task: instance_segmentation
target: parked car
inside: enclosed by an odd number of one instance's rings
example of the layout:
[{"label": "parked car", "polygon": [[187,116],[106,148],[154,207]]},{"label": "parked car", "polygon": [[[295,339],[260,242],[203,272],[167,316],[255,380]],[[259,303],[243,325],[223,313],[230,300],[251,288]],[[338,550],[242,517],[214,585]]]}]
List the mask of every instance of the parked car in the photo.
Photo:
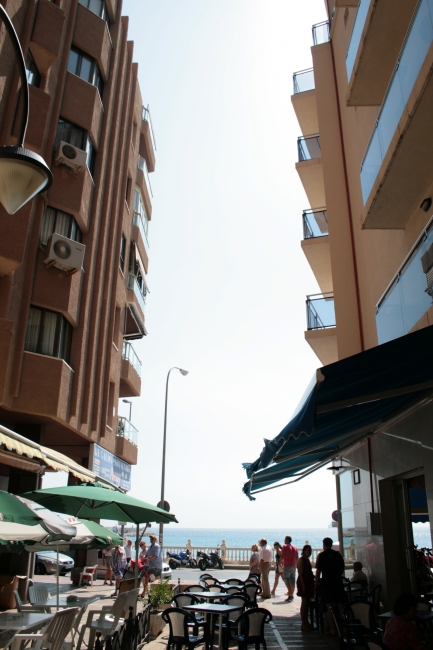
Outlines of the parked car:
[{"label": "parked car", "polygon": [[[98,563],[96,571],[96,579],[105,579],[106,567],[102,563],[102,555],[100,552],[98,555]],[[172,571],[168,564],[163,563],[162,570],[162,578],[167,580],[171,579],[172,575]]]},{"label": "parked car", "polygon": [[59,552],[58,556],[59,560],[59,564],[57,562],[57,552],[48,550],[46,551],[36,552],[35,565],[35,575],[55,574],[59,565],[59,574],[64,575],[72,570],[74,566],[74,561],[71,557]]}]

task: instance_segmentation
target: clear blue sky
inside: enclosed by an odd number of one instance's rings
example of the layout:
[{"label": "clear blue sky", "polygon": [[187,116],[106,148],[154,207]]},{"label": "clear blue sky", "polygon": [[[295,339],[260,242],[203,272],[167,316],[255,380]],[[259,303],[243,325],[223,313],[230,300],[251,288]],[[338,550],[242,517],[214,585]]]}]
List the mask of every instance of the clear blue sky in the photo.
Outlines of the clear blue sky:
[{"label": "clear blue sky", "polygon": [[[138,62],[143,104],[150,104],[157,140],[157,166],[151,180],[154,196],[152,220],[149,229],[150,259],[146,325],[150,335],[134,346],[143,362],[141,398],[133,398],[132,420],[139,430],[139,464],[133,470],[133,495],[155,504],[159,501],[165,385],[168,368],[180,365],[191,372],[186,378],[173,371],[170,381],[166,497],[181,526],[208,527],[306,527],[327,526],[336,503],[334,478],[325,469],[295,485],[261,494],[253,504],[240,491],[246,478],[240,463],[254,460],[261,451],[263,438],[273,438],[285,426],[319,362],[304,339],[306,295],[319,290],[300,246],[302,209],[309,207],[295,167],[299,129],[291,104],[292,72],[311,67],[311,25],[326,19],[323,0],[296,3],[289,0],[125,0],[122,13],[129,16],[129,39],[134,41],[134,61]],[[128,405],[120,403],[120,414],[128,415]]]}]

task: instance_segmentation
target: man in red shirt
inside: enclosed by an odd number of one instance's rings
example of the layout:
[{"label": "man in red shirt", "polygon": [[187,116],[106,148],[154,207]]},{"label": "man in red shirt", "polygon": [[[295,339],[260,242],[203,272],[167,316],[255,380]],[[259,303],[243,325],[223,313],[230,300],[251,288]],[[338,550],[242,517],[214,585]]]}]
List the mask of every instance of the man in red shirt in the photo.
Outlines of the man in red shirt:
[{"label": "man in red shirt", "polygon": [[293,601],[294,596],[293,595],[295,587],[296,566],[298,559],[298,548],[291,544],[292,540],[291,536],[286,536],[284,545],[282,547],[283,569],[283,578],[288,590],[288,596],[287,601],[289,602]]}]

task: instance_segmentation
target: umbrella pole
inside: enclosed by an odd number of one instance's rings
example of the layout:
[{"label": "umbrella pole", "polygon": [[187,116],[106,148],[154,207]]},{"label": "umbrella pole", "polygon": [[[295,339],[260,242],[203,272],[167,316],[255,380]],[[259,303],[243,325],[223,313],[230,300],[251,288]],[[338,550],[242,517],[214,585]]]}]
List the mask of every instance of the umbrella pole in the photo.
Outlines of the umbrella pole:
[{"label": "umbrella pole", "polygon": [[57,612],[59,609],[59,572],[60,568],[59,565],[59,547],[60,546],[56,545],[57,556],[57,560],[56,579],[57,585],[56,602],[56,606]]},{"label": "umbrella pole", "polygon": [[134,585],[136,590],[139,586],[138,581],[138,563],[139,551],[138,553],[139,545],[139,524],[136,524],[136,531],[135,550],[136,554],[135,563],[135,581]]}]

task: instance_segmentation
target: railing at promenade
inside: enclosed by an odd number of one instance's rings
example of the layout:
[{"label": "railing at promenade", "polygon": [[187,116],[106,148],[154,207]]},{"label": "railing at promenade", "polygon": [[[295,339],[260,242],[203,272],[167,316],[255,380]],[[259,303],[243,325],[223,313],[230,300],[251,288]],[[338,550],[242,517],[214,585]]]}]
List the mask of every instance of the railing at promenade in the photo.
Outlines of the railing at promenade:
[{"label": "railing at promenade", "polygon": [[[196,546],[192,544],[191,540],[188,540],[187,544],[183,546],[170,546],[164,545],[164,553],[167,558],[167,552],[176,554],[188,548],[192,556],[197,559],[197,554],[199,551],[207,553],[213,551],[217,551],[224,562],[230,564],[243,564],[248,565],[251,554],[251,547],[231,547],[227,546],[224,539],[220,545],[212,546]],[[356,560],[356,544],[351,542],[348,547],[344,547],[344,558],[346,562],[350,562]],[[324,549],[321,548],[312,548],[312,552],[311,561],[315,562],[319,553]]]}]

